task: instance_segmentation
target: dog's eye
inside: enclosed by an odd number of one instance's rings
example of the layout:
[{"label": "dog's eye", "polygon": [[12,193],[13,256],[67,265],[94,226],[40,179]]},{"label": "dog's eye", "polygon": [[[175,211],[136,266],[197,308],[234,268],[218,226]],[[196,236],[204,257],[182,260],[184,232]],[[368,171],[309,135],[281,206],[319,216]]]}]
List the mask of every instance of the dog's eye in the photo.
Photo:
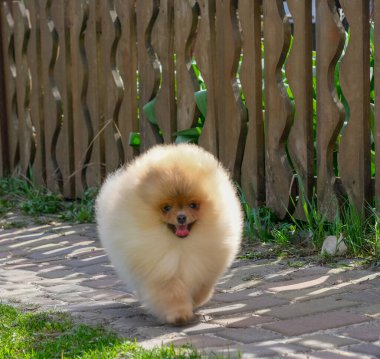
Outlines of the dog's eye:
[{"label": "dog's eye", "polygon": [[166,205],[162,207],[162,209],[164,213],[168,213],[171,209],[172,207],[170,205]]},{"label": "dog's eye", "polygon": [[199,207],[199,205],[197,203],[193,202],[192,201],[189,205],[190,208],[193,209],[198,209]]}]

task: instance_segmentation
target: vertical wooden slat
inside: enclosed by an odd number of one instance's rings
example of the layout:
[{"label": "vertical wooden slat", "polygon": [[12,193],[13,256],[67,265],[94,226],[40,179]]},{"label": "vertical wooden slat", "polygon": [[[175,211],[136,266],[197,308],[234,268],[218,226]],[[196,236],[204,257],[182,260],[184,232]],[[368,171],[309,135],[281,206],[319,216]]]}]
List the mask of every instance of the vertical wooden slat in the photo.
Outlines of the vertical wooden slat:
[{"label": "vertical wooden slat", "polygon": [[57,2],[53,0],[51,4],[51,17],[56,27],[59,39],[59,46],[58,57],[55,66],[54,78],[62,99],[62,109],[61,126],[57,140],[56,151],[58,161],[63,177],[63,193],[66,198],[75,198],[75,180],[74,147],[75,147],[73,133],[73,116],[71,84],[71,79],[69,75],[71,60],[70,38],[66,31],[68,18],[66,14],[66,0]]},{"label": "vertical wooden slat", "polygon": [[187,129],[196,125],[199,115],[194,98],[194,93],[199,90],[199,85],[191,64],[192,58],[192,52],[198,23],[199,7],[195,0],[190,1],[186,0],[179,0],[174,2],[175,7],[174,12],[175,44],[176,64],[177,103],[177,124],[178,130],[182,130]]},{"label": "vertical wooden slat", "polygon": [[40,26],[40,10],[38,1],[30,0],[25,2],[30,14],[31,26],[31,32],[28,49],[28,53],[29,65],[31,73],[30,113],[31,117],[31,121],[35,130],[36,151],[35,160],[32,169],[33,171],[32,176],[34,181],[39,185],[46,185],[46,159],[45,155],[46,151],[44,125],[43,96],[41,65],[41,49]]},{"label": "vertical wooden slat", "polygon": [[243,61],[241,67],[240,78],[248,110],[249,122],[247,138],[244,154],[241,183],[243,191],[250,205],[256,207],[265,203],[265,166],[264,135],[262,105],[262,75],[261,34],[261,19],[260,0],[244,1],[239,3],[239,17],[241,22],[242,34]]},{"label": "vertical wooden slat", "polygon": [[[1,150],[0,159],[0,177],[3,177],[8,174],[10,170],[9,151],[9,139],[7,102],[6,87],[6,78],[5,73],[6,71],[4,57],[5,59],[6,54],[4,50],[6,44],[8,40],[8,34],[2,31],[4,25],[4,17],[0,15],[0,28],[1,32],[0,37],[0,152]],[[3,8],[0,6],[0,13],[3,13]]]},{"label": "vertical wooden slat", "polygon": [[29,106],[30,102],[31,78],[27,58],[27,50],[29,43],[31,25],[30,24],[29,14],[22,2],[13,2],[12,7],[15,23],[15,54],[16,76],[17,108],[17,113],[19,122],[18,133],[20,148],[20,156],[21,174],[25,176],[29,176],[29,169],[34,160],[35,148],[35,143],[33,137],[33,131],[30,116],[30,110]]},{"label": "vertical wooden slat", "polygon": [[44,94],[43,99],[43,107],[40,109],[43,111],[45,140],[46,150],[45,156],[46,170],[46,179],[47,187],[54,191],[62,187],[62,175],[59,169],[55,153],[56,132],[55,128],[59,126],[59,117],[57,110],[60,106],[60,97],[58,91],[53,92],[52,87],[54,84],[53,74],[51,68],[55,61],[57,48],[58,48],[57,38],[55,34],[53,26],[48,27],[48,21],[50,21],[48,17],[47,10],[48,0],[39,0],[38,3],[40,10],[41,47],[41,74],[42,72],[41,82]]},{"label": "vertical wooden slat", "polygon": [[317,175],[317,186],[318,206],[320,211],[325,214],[327,219],[333,219],[336,215],[339,208],[339,204],[336,192],[337,188],[336,179],[334,172],[334,149],[345,115],[344,108],[338,98],[334,82],[334,71],[335,67],[344,45],[345,34],[337,13],[334,0],[317,0],[316,4],[317,26],[317,72],[316,76],[317,80]]},{"label": "vertical wooden slat", "polygon": [[206,86],[207,92],[207,109],[206,117],[202,132],[198,144],[218,157],[218,149],[217,110],[217,102],[215,81],[217,76],[216,65],[217,60],[216,55],[216,46],[215,17],[216,7],[215,0],[198,0],[198,4],[200,8],[200,16],[194,54],[198,66],[200,70]]},{"label": "vertical wooden slat", "polygon": [[104,98],[104,129],[106,170],[108,173],[113,171],[125,162],[123,140],[119,125],[120,117],[120,110],[124,95],[124,83],[120,73],[118,59],[118,53],[120,45],[121,33],[121,22],[115,6],[115,0],[110,0],[106,1],[101,1],[102,31],[102,45],[104,88],[102,89]]},{"label": "vertical wooden slat", "polygon": [[358,211],[362,212],[369,202],[370,198],[370,82],[369,52],[370,48],[369,37],[369,0],[357,2],[342,0],[340,2],[350,27],[350,39],[340,67],[340,79],[342,91],[348,104],[350,111],[348,122],[343,131],[339,149],[338,163],[342,183],[350,199]]},{"label": "vertical wooden slat", "polygon": [[288,138],[290,127],[292,123],[292,107],[283,84],[281,70],[284,63],[289,46],[290,38],[290,26],[284,11],[282,0],[268,0],[264,2],[264,32],[265,88],[265,110],[266,132],[266,156],[265,160],[266,172],[266,204],[282,219],[292,208],[292,202],[289,197],[291,189],[292,172],[286,151],[286,142]]},{"label": "vertical wooden slat", "polygon": [[2,135],[2,145],[7,149],[3,154],[3,163],[8,162],[8,170],[12,172],[18,159],[16,156],[18,144],[17,131],[17,119],[15,111],[16,107],[15,77],[14,48],[14,21],[7,4],[4,1],[1,5],[1,35],[3,60],[4,71],[4,75],[6,111],[2,117],[2,123],[1,127]]},{"label": "vertical wooden slat", "polygon": [[160,3],[158,16],[154,26],[152,35],[153,47],[157,54],[161,67],[161,84],[156,97],[157,101],[155,107],[155,114],[158,125],[161,131],[165,142],[170,143],[173,139],[173,134],[177,131],[176,116],[175,89],[174,44],[174,0],[161,0]]},{"label": "vertical wooden slat", "polygon": [[139,79],[139,99],[140,121],[140,127],[141,143],[140,150],[143,151],[158,143],[162,143],[163,139],[155,125],[150,123],[144,113],[143,107],[156,96],[160,82],[160,73],[159,64],[156,53],[152,45],[152,30],[157,18],[159,9],[159,0],[137,0],[136,5],[137,35],[138,63]]},{"label": "vertical wooden slat", "polygon": [[[46,179],[48,188],[54,191],[58,189],[67,196],[68,194],[66,188],[63,184],[67,177],[69,171],[64,171],[61,167],[65,154],[68,159],[68,147],[59,140],[63,126],[64,113],[63,90],[61,87],[61,82],[57,77],[57,72],[64,71],[64,66],[58,66],[64,55],[64,40],[62,32],[63,26],[63,3],[50,0],[39,0],[41,12],[40,20],[41,36],[41,59],[42,85],[44,89],[44,100],[43,107],[45,122],[46,164]],[[55,18],[60,15],[61,24],[57,26],[57,18]]]},{"label": "vertical wooden slat", "polygon": [[305,200],[310,201],[313,193],[313,162],[314,158],[313,113],[312,82],[312,0],[288,0],[288,5],[293,18],[294,26],[294,39],[292,48],[287,61],[286,72],[290,87],[294,95],[295,107],[295,115],[293,124],[289,135],[288,146],[289,151],[293,165],[298,176],[298,202],[294,214],[297,218],[304,219],[305,215],[302,205]]},{"label": "vertical wooden slat", "polygon": [[375,0],[374,5],[374,23],[375,29],[374,33],[375,51],[374,58],[375,62],[374,67],[375,94],[375,129],[374,133],[375,145],[375,192],[376,206],[378,210],[380,207],[380,44],[380,0]]},{"label": "vertical wooden slat", "polygon": [[136,74],[137,68],[136,26],[135,0],[116,0],[115,7],[121,22],[121,36],[117,53],[117,61],[119,72],[124,84],[124,92],[120,110],[119,128],[123,138],[124,156],[124,161],[129,161],[138,153],[137,149],[128,145],[129,136],[131,132],[138,132],[139,128],[138,124],[137,109],[137,87],[136,82],[137,78]]},{"label": "vertical wooden slat", "polygon": [[102,165],[100,149],[100,142],[102,136],[101,132],[99,100],[99,90],[100,84],[98,81],[98,72],[100,67],[99,62],[98,49],[98,42],[99,38],[97,26],[97,1],[88,1],[88,15],[85,31],[81,33],[82,49],[85,55],[83,59],[83,69],[87,77],[87,86],[81,94],[81,103],[82,111],[85,115],[88,138],[89,142],[83,159],[86,170],[82,172],[81,179],[84,187],[92,187],[99,186],[104,175],[102,172]]},{"label": "vertical wooden slat", "polygon": [[86,185],[86,154],[89,147],[94,136],[89,110],[86,101],[88,86],[88,61],[84,46],[84,35],[86,31],[89,14],[89,4],[85,1],[81,1],[73,2],[69,0],[65,0],[66,22],[67,29],[66,32],[69,40],[70,54],[68,61],[70,65],[67,69],[67,75],[70,79],[71,88],[69,89],[72,97],[72,112],[74,144],[74,165],[75,187],[75,194],[77,197],[81,196]]},{"label": "vertical wooden slat", "polygon": [[240,183],[241,173],[241,165],[243,157],[243,151],[245,143],[247,127],[247,112],[240,98],[240,90],[236,76],[240,56],[241,46],[240,32],[236,13],[237,7],[237,0],[224,0],[216,2],[216,54],[218,61],[216,85],[217,90],[215,94],[217,96],[218,116],[219,158],[230,171],[236,181]]},{"label": "vertical wooden slat", "polygon": [[104,180],[106,176],[106,162],[105,139],[105,134],[107,126],[105,118],[106,101],[105,96],[106,86],[105,61],[105,57],[104,53],[105,49],[105,42],[103,39],[103,33],[104,29],[103,18],[104,16],[103,11],[104,7],[103,0],[95,0],[92,4],[95,8],[96,44],[96,59],[97,69],[96,73],[97,87],[97,98],[96,96],[98,114],[97,118],[98,120],[97,133],[96,137],[99,144],[99,150],[100,170],[101,180]]}]

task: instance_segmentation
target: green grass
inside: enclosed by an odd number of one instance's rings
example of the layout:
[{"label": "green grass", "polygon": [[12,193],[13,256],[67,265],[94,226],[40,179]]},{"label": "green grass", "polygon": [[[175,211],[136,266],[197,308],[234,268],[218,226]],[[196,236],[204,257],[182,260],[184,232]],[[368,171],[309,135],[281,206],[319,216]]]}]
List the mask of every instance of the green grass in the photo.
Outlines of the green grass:
[{"label": "green grass", "polygon": [[52,192],[43,187],[35,185],[30,181],[24,178],[13,177],[0,179],[0,217],[10,212],[19,212],[26,215],[37,217],[47,215],[56,215],[60,220],[83,223],[94,221],[94,201],[97,193],[96,189],[91,188],[85,191],[81,200],[69,201],[65,200],[61,195]]},{"label": "green grass", "polygon": [[145,350],[135,342],[122,339],[101,327],[92,327],[87,325],[75,324],[68,314],[51,312],[37,313],[23,311],[0,303],[0,358],[9,359],[50,358],[81,358],[85,359],[116,358],[134,358],[138,359],[159,358],[195,358],[201,358],[200,354],[194,349],[189,347],[175,348],[173,346],[157,347],[151,350]]}]

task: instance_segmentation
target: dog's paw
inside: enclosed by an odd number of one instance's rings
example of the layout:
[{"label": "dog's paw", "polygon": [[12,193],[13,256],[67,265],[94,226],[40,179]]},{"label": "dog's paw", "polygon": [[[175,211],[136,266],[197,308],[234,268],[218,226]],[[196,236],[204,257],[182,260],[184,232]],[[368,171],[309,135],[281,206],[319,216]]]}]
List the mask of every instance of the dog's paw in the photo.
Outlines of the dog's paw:
[{"label": "dog's paw", "polygon": [[169,313],[166,316],[166,323],[174,325],[179,326],[187,324],[193,317],[193,313],[192,309],[182,308],[180,309],[174,310],[174,309]]}]

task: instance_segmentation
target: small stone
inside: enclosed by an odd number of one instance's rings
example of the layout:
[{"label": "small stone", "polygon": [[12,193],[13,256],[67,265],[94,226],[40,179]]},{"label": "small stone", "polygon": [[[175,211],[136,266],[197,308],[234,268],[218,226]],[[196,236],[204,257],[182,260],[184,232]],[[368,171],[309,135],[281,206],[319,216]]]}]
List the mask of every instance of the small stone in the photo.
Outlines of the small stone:
[{"label": "small stone", "polygon": [[338,239],[336,236],[327,236],[324,241],[322,247],[321,252],[322,256],[323,254],[327,254],[332,256],[337,255],[342,255],[346,253],[347,251],[347,247],[344,241],[342,234],[341,233]]}]

